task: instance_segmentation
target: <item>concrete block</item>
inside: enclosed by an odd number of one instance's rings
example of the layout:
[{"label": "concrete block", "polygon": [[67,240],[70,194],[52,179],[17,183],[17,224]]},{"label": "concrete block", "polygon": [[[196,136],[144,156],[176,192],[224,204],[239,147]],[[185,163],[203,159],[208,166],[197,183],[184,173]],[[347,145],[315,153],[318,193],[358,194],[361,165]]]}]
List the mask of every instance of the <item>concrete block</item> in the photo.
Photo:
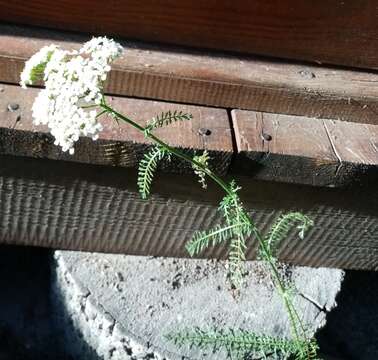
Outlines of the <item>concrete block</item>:
[{"label": "concrete block", "polygon": [[[226,359],[226,353],[201,352],[195,349],[179,349],[165,339],[164,335],[171,331],[198,326],[204,328],[240,328],[272,335],[288,337],[290,333],[288,319],[280,299],[273,286],[269,273],[261,262],[246,262],[248,273],[240,295],[235,298],[230,290],[226,277],[228,264],[223,261],[143,257],[63,251],[56,251],[54,256],[53,275],[53,299],[56,311],[55,316],[57,323],[65,329],[62,340],[73,357],[91,359],[154,359],[158,360],[201,359]],[[284,266],[281,270],[287,278],[293,281],[298,291],[294,301],[313,334],[326,323],[326,314],[336,305],[335,298],[340,288],[344,274],[343,270],[319,268],[293,267]]]}]

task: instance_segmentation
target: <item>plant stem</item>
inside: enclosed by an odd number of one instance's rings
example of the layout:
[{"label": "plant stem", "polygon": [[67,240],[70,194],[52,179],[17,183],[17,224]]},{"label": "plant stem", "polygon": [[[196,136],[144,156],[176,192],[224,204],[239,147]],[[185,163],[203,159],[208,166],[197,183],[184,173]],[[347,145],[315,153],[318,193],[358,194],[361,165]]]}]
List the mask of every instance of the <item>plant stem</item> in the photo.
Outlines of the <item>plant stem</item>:
[{"label": "plant stem", "polygon": [[[275,259],[270,252],[266,243],[257,227],[251,218],[247,216],[254,234],[256,237],[263,253],[264,258],[270,266],[276,287],[283,300],[286,309],[288,313],[293,337],[299,341],[308,341],[305,329],[301,320],[292,302],[288,297],[286,288],[277,268]],[[192,158],[181,151],[170,146],[150,132],[146,133],[146,128],[142,126],[118,112],[106,104],[104,98],[100,105],[104,112],[106,112],[119,119],[127,123],[143,133],[150,139],[177,157],[182,159],[199,168],[224,190],[228,195],[234,195],[232,188],[222,179],[211,171],[208,167]],[[299,330],[297,325],[297,324],[299,324]]]},{"label": "plant stem", "polygon": [[[174,148],[170,146],[157,137],[151,133],[148,133],[147,137],[164,148],[169,152],[182,159],[198,167],[207,175],[214,181],[226,192],[231,195],[233,194],[232,190],[227,183],[226,183],[209,169],[201,163],[193,159],[181,151]],[[144,133],[145,133],[146,128],[142,126],[130,119],[114,110],[103,102],[100,106],[105,110],[120,119],[124,121],[130,125]]]}]

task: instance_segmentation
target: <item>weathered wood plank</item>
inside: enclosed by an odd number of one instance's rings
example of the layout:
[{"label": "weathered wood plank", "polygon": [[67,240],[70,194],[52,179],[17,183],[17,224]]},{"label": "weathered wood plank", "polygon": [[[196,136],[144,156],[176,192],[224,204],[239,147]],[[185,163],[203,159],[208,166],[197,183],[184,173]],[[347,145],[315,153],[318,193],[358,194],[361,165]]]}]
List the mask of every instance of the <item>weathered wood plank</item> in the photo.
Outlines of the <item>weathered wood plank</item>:
[{"label": "weathered wood plank", "polygon": [[[222,194],[210,182],[208,191],[204,192],[194,178],[171,174],[158,174],[153,187],[153,195],[150,201],[141,201],[137,193],[135,172],[131,169],[10,156],[0,156],[0,243],[40,246],[53,248],[160,256],[187,256],[184,246],[195,230],[208,228],[221,220],[216,209]],[[265,231],[275,218],[283,212],[294,210],[303,211],[316,222],[304,240],[300,240],[293,231],[280,246],[279,255],[282,260],[303,265],[378,270],[378,187],[321,188],[275,183],[253,181],[249,178],[239,178],[239,183],[242,187],[241,196],[256,222]],[[226,252],[225,246],[218,246],[203,253],[205,257],[224,257]],[[247,258],[251,259],[255,257],[256,242],[253,238],[248,244]]]},{"label": "weathered wood plank", "polygon": [[[84,162],[95,164],[129,167],[135,167],[147,149],[150,143],[141,133],[125,124],[118,126],[112,118],[104,116],[100,119],[104,129],[101,133],[99,139],[95,142],[88,138],[82,138],[77,144],[74,156],[62,152],[57,146],[53,145],[53,140],[46,127],[36,126],[32,123],[31,108],[38,89],[23,90],[19,86],[0,84],[0,153],[14,155]],[[108,103],[140,124],[145,124],[156,115],[169,110],[180,110],[193,114],[193,120],[181,122],[156,130],[156,134],[173,146],[179,147],[191,152],[206,149],[210,152],[212,166],[221,173],[226,173],[230,164],[233,152],[233,148],[230,124],[226,110],[154,101],[115,97],[108,97]],[[163,164],[171,171],[182,171],[188,165],[173,161]]]},{"label": "weathered wood plank", "polygon": [[232,115],[238,153],[233,167],[234,171],[249,174],[256,178],[325,186],[338,186],[353,182],[378,180],[378,126],[320,119],[311,119],[303,117],[247,111],[233,110]]},{"label": "weathered wood plank", "polygon": [[[368,123],[378,123],[378,74],[372,72],[347,70],[257,59],[256,58],[204,53],[186,52],[181,49],[170,49],[139,44],[125,43],[125,56],[116,62],[106,87],[107,93],[231,108],[249,109],[268,112],[281,113]],[[76,48],[89,37],[57,32],[12,26],[0,25],[0,82],[18,83],[19,75],[26,59],[43,46],[52,42],[59,44],[67,48]]]},{"label": "weathered wood plank", "polygon": [[237,51],[314,61],[373,68],[378,68],[378,8],[375,0],[351,0],[339,1],[319,0],[315,2],[309,2],[298,0],[283,1],[279,0],[267,0],[252,1],[236,0],[231,3],[226,0],[209,0],[205,2],[188,0],[175,1],[171,0],[149,0],[141,2],[136,0],[104,3],[98,0],[83,0],[79,2],[72,0],[58,0],[53,2],[48,0],[29,0],[26,6],[25,1],[17,0],[8,1],[2,0],[0,4],[1,8],[0,20],[96,33],[119,35],[142,40]]},{"label": "weathered wood plank", "polygon": [[340,122],[338,121],[324,121],[324,125],[326,129],[333,146],[335,153],[341,162],[347,162],[357,164],[376,165],[378,161],[378,126],[366,125],[360,125]]},{"label": "weathered wood plank", "polygon": [[[192,113],[194,118],[190,121],[174,124],[167,128],[157,130],[157,134],[174,146],[193,151],[206,149],[210,152],[212,169],[222,174],[228,173],[234,152],[233,143],[235,139],[238,154],[234,159],[232,169],[234,173],[252,176],[259,179],[325,186],[338,186],[357,181],[365,181],[377,178],[378,155],[377,150],[378,136],[377,125],[369,125],[257,112],[232,110],[234,138],[226,110],[119,97],[108,97],[108,101],[118,109],[142,124],[163,111],[178,109]],[[94,143],[91,139],[83,138],[78,142],[74,156],[61,152],[59,148],[53,145],[53,140],[46,128],[33,125],[31,118],[31,106],[38,89],[30,89],[26,91],[17,86],[2,84],[0,88],[0,153],[5,154],[72,161],[127,167],[136,167],[149,144],[142,134],[126,125],[117,126],[112,118],[103,117],[101,121],[104,127],[99,140]],[[169,163],[163,163],[161,168],[171,171],[188,171],[187,165],[174,161]]]}]

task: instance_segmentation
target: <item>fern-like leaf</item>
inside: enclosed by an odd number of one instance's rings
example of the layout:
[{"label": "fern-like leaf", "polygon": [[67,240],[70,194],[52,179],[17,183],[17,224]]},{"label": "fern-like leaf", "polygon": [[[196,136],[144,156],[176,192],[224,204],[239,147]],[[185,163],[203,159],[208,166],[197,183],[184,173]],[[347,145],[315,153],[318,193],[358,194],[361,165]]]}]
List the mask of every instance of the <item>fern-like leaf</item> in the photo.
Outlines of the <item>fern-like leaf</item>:
[{"label": "fern-like leaf", "polygon": [[228,256],[229,264],[229,278],[232,286],[237,289],[241,287],[244,272],[244,268],[246,245],[246,241],[256,229],[245,212],[237,192],[240,188],[232,181],[231,186],[232,191],[223,198],[219,206],[219,210],[223,213],[226,224],[215,228],[215,232],[204,232],[196,233],[194,238],[187,245],[187,249],[194,254],[199,253],[211,244],[215,245],[223,241],[229,241],[229,252]]},{"label": "fern-like leaf", "polygon": [[145,154],[143,159],[140,161],[138,171],[138,179],[137,184],[142,198],[145,199],[149,196],[150,192],[151,185],[154,175],[156,169],[159,163],[167,153],[165,149],[161,147],[153,147],[149,152]]},{"label": "fern-like leaf", "polygon": [[230,186],[231,190],[231,194],[227,194],[222,200],[219,205],[218,210],[222,212],[224,217],[225,217],[226,222],[229,223],[236,210],[239,214],[243,212],[242,202],[241,204],[239,197],[237,193],[241,188],[237,186],[235,182],[231,180]]},{"label": "fern-like leaf", "polygon": [[315,339],[311,339],[303,343],[303,346],[299,346],[296,353],[294,355],[295,360],[322,360],[320,357],[319,359],[317,355],[318,353],[319,347]]},{"label": "fern-like leaf", "polygon": [[186,113],[182,111],[180,111],[174,110],[176,111],[171,111],[163,112],[152,119],[150,123],[145,127],[145,134],[147,135],[154,129],[169,125],[175,122],[189,120],[193,119],[192,118],[192,114]]},{"label": "fern-like leaf", "polygon": [[244,272],[244,263],[246,259],[245,256],[246,247],[245,238],[242,236],[235,236],[235,234],[230,243],[229,250],[228,261],[229,259],[229,273],[231,285],[238,290],[242,284]]},{"label": "fern-like leaf", "polygon": [[[207,187],[205,176],[206,175],[204,171],[197,165],[193,164],[192,166],[195,174],[197,175],[199,179],[199,183],[201,184],[203,189],[206,189]],[[201,155],[194,155],[193,160],[201,164],[206,167],[208,167],[209,162],[210,158],[208,153],[206,149]]]},{"label": "fern-like leaf", "polygon": [[[313,221],[306,216],[299,212],[293,212],[280,216],[278,219],[273,225],[268,233],[264,239],[265,244],[268,251],[272,256],[274,256],[278,245],[288,234],[295,224],[299,231],[298,235],[302,240],[304,238],[304,234],[309,228],[313,226]],[[264,257],[261,250],[260,255]]]},{"label": "fern-like leaf", "polygon": [[211,350],[215,351],[225,350],[229,358],[236,359],[244,359],[249,356],[253,355],[265,358],[268,356],[273,356],[282,358],[286,358],[291,355],[298,360],[316,360],[317,347],[315,341],[301,341],[279,338],[267,335],[261,335],[244,330],[235,330],[231,329],[227,330],[205,330],[198,328],[191,330],[189,329],[178,332],[167,334],[166,338],[177,346],[181,347],[187,345],[198,348],[202,350]]},{"label": "fern-like leaf", "polygon": [[212,229],[207,231],[199,231],[195,232],[191,240],[186,244],[186,248],[191,257],[200,253],[205,249],[210,246],[214,246],[230,239],[234,234],[237,228],[244,229],[244,231],[248,231],[247,228],[249,224],[241,222],[225,226],[217,225]]},{"label": "fern-like leaf", "polygon": [[250,221],[249,217],[244,210],[242,203],[238,195],[239,188],[234,181],[230,183],[231,193],[227,194],[222,200],[220,204],[219,209],[223,214],[227,224],[231,225],[235,223],[243,223],[247,225],[243,228],[234,228],[233,235],[229,247],[229,255],[228,257],[230,265],[229,273],[231,284],[236,288],[240,288],[244,271],[244,267],[246,246],[246,240],[251,236],[252,232],[257,232],[254,226]]}]

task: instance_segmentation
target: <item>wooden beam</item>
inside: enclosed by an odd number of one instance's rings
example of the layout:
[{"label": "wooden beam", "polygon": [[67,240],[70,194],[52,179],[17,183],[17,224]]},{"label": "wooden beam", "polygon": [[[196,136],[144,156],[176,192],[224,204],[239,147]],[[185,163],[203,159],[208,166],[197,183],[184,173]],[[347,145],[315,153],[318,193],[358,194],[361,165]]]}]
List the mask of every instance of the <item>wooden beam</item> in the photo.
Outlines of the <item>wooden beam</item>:
[{"label": "wooden beam", "polygon": [[253,1],[237,0],[232,1],[222,0],[193,1],[189,0],[147,0],[143,1],[131,0],[105,3],[99,0],[83,0],[79,2],[72,0],[29,0],[25,6],[25,1],[19,0],[6,1],[2,0],[0,4],[0,20],[94,33],[124,36],[135,39],[226,50],[245,52],[304,60],[373,68],[378,69],[378,13],[376,0],[350,0],[338,1],[320,0],[313,2],[298,0],[257,0]]},{"label": "wooden beam", "polygon": [[238,153],[234,163],[233,170],[238,173],[248,174],[258,179],[274,179],[279,181],[326,186],[338,186],[356,182],[378,180],[378,126],[320,119],[312,119],[303,117],[247,111],[233,110],[232,115]]},{"label": "wooden beam", "polygon": [[[0,156],[0,243],[78,250],[160,256],[187,256],[184,246],[195,230],[206,229],[221,221],[217,206],[222,196],[219,190],[210,182],[208,191],[203,191],[194,178],[171,174],[160,174],[156,177],[153,188],[153,195],[149,201],[140,200],[136,188],[136,174],[132,169],[11,156]],[[378,270],[378,190],[375,185],[369,188],[358,186],[333,189],[254,181],[249,178],[238,178],[238,183],[242,186],[241,197],[261,230],[267,231],[270,224],[282,213],[295,210],[302,211],[313,219],[315,224],[304,240],[299,239],[294,229],[279,247],[280,260],[303,265]],[[224,244],[207,250],[202,256],[214,258],[225,257],[226,249]],[[255,259],[256,241],[252,239],[248,243],[247,259]]]},{"label": "wooden beam", "polygon": [[[125,56],[116,62],[105,89],[109,94],[114,94],[231,108],[248,109],[269,112],[302,115],[310,117],[329,118],[357,122],[378,124],[378,74],[373,72],[348,70],[334,68],[296,64],[245,57],[216,54],[189,52],[182,49],[165,48],[142,44],[125,43]],[[52,42],[59,44],[66,48],[76,48],[84,41],[88,40],[88,36],[82,36],[65,33],[4,25],[0,25],[0,82],[18,83],[20,73],[26,60],[43,46]]]},{"label": "wooden beam", "polygon": [[[365,182],[378,178],[378,126],[285,115],[236,110],[232,110],[232,124],[230,124],[226,110],[204,107],[119,97],[109,96],[108,102],[138,122],[144,124],[155,115],[167,110],[182,110],[193,114],[193,120],[175,124],[169,127],[157,130],[157,134],[174,146],[183,148],[192,152],[207,149],[211,157],[211,167],[221,174],[227,174],[231,168],[233,174],[239,174],[270,181],[291,182],[321,186],[340,186],[355,182]],[[125,124],[117,127],[113,119],[105,117],[101,119],[104,129],[98,141],[94,142],[90,139],[84,137],[78,142],[74,156],[61,152],[59,148],[53,145],[53,140],[46,127],[36,126],[32,123],[31,108],[38,89],[30,89],[26,91],[15,85],[0,84],[0,154],[83,162],[93,164],[127,167],[136,167],[150,143],[142,135]],[[162,168],[170,172],[191,171],[186,164],[174,161],[162,164]]]},{"label": "wooden beam", "polygon": [[[96,164],[126,167],[136,167],[150,143],[141,133],[122,123],[118,128],[113,118],[105,117],[100,118],[104,128],[98,141],[93,141],[88,138],[82,138],[77,144],[74,156],[62,152],[59,147],[55,146],[47,128],[42,126],[36,126],[32,123],[31,108],[38,89],[23,90],[20,86],[0,84],[0,153],[5,154],[91,163]],[[115,97],[108,97],[107,101],[121,112],[126,114],[137,122],[143,125],[154,116],[169,110],[180,110],[193,114],[193,120],[173,124],[166,128],[156,129],[156,134],[175,147],[182,148],[191,153],[207,149],[211,157],[211,165],[217,171],[223,174],[227,172],[233,152],[233,148],[230,124],[226,110],[154,101]],[[187,165],[177,161],[162,164],[162,167],[172,172],[192,171]]]}]

